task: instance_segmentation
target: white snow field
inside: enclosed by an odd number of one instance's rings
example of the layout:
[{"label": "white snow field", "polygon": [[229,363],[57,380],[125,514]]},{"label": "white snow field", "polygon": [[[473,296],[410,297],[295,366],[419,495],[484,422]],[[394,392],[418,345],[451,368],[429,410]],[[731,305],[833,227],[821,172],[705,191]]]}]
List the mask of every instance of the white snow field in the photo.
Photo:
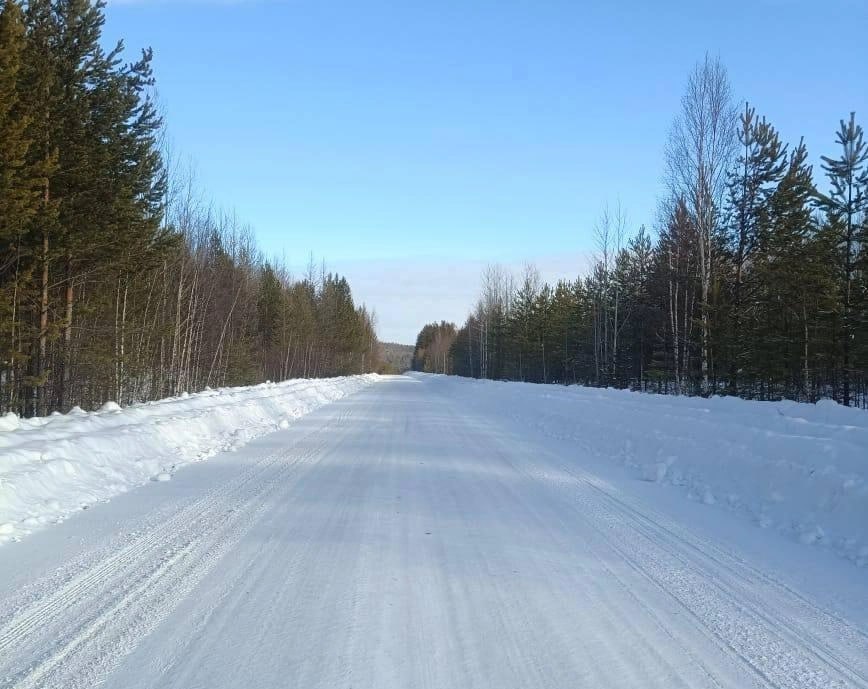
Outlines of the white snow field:
[{"label": "white snow field", "polygon": [[123,408],[110,401],[98,412],[86,413],[77,408],[67,415],[55,414],[46,418],[21,419],[12,413],[0,418],[0,542],[18,538],[46,524],[54,523],[96,502],[107,499],[150,480],[167,481],[179,466],[211,456],[222,450],[237,449],[255,437],[287,425],[289,421],[355,391],[375,380],[376,376],[353,376],[342,378],[292,381],[239,388],[217,389]]},{"label": "white snow field", "polygon": [[868,569],[860,550],[866,542],[866,415],[835,407],[665,398],[611,391],[481,382],[433,376],[372,377],[356,391],[280,427],[283,411],[261,426],[274,429],[233,452],[224,452],[106,502],[96,503],[63,522],[0,546],[0,687],[151,689],[514,688],[868,688]]}]

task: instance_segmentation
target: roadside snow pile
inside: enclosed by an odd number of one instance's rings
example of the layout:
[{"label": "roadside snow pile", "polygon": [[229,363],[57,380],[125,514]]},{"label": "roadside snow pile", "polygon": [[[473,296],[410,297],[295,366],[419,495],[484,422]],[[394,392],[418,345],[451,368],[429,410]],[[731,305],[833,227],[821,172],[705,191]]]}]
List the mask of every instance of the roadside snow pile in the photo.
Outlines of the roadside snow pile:
[{"label": "roadside snow pile", "polygon": [[502,417],[535,427],[550,437],[568,440],[584,453],[625,466],[637,479],[672,486],[692,500],[745,515],[763,529],[773,529],[803,543],[827,548],[862,566],[868,566],[868,413],[826,401],[815,404],[746,401],[734,398],[684,398],[590,388],[491,382],[478,384],[481,397],[500,409]]},{"label": "roadside snow pile", "polygon": [[288,427],[289,421],[367,386],[377,379],[376,374],[329,379],[288,381],[240,388],[224,388],[121,408],[113,402],[106,403],[98,412],[87,413],[77,408],[67,414],[35,419],[21,419],[11,413],[0,419],[0,543],[20,537],[45,524],[59,521],[73,512],[151,481],[167,481],[178,467],[241,446],[264,433]]}]

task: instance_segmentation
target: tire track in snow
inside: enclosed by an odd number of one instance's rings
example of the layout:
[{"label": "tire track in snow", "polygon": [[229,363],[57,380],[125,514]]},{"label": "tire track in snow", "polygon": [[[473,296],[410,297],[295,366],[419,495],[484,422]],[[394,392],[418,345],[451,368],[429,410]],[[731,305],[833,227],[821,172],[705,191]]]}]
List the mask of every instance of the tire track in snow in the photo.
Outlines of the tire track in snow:
[{"label": "tire track in snow", "polygon": [[[0,667],[5,676],[0,686],[21,689],[36,687],[57,687],[63,689],[94,686],[181,601],[252,526],[268,505],[267,499],[282,486],[296,467],[317,456],[329,441],[326,432],[331,425],[341,422],[350,412],[345,412],[305,436],[320,434],[319,443],[299,454],[291,448],[269,454],[227,485],[220,486],[145,533],[121,552],[92,564],[53,594],[40,598],[36,592],[47,592],[54,576],[37,583],[27,595],[35,600],[0,622],[0,651],[6,651],[15,643],[15,657],[23,659],[23,667]],[[67,619],[72,608],[79,611],[71,628]]]},{"label": "tire track in snow", "polygon": [[[666,527],[664,517],[653,518],[646,507],[630,505],[600,486],[600,481],[541,444],[520,435],[500,422],[496,431],[489,431],[491,444],[519,444],[528,448],[527,457],[544,457],[542,465],[525,462],[523,472],[580,499],[579,515],[595,527],[603,539],[619,538],[618,554],[696,618],[700,630],[712,633],[772,687],[868,687],[868,634],[837,615],[813,604],[802,595],[712,543],[697,538],[681,526]],[[567,440],[590,453],[598,449],[574,436],[553,433],[551,429],[540,427],[542,435],[558,440]],[[527,428],[526,420],[518,414],[511,414],[513,422]],[[585,425],[595,423],[593,413],[582,419]],[[786,614],[774,612],[784,607]],[[639,412],[647,414],[648,410],[640,407]]]},{"label": "tire track in snow", "polygon": [[[580,652],[581,665],[590,677],[582,677],[591,686],[606,686],[614,676],[626,675],[626,686],[723,687],[714,670],[710,668],[697,650],[667,626],[673,623],[671,616],[666,620],[634,592],[630,584],[610,566],[611,552],[604,540],[595,538],[584,522],[571,519],[573,509],[551,509],[551,489],[518,465],[524,458],[538,453],[537,447],[526,453],[517,453],[515,444],[498,441],[488,433],[471,430],[461,416],[451,411],[461,447],[471,447],[490,466],[494,458],[516,475],[530,480],[515,488],[514,479],[481,483],[489,497],[484,503],[493,502],[497,493],[506,491],[513,512],[526,511],[530,524],[556,543],[559,552],[574,552],[577,541],[590,551],[592,558],[578,557],[575,564],[581,568],[575,574],[582,588],[581,597],[593,602],[595,623],[591,629],[584,630],[578,646],[564,651],[576,655],[581,647],[595,650]],[[659,648],[660,639],[665,637],[673,643],[664,651]],[[534,619],[535,628],[548,623],[548,617]],[[717,650],[720,646],[716,639],[710,639]],[[505,629],[513,626],[503,619]],[[731,655],[721,650],[721,657]],[[597,567],[606,573],[602,578]],[[549,635],[553,641],[557,636],[553,633]]]},{"label": "tire track in snow", "polygon": [[[848,647],[852,656],[868,658],[868,634],[848,623],[838,616],[811,604],[800,594],[710,543],[701,543],[685,530],[667,527],[662,521],[642,512],[591,482],[591,487],[599,491],[619,509],[626,511],[645,527],[641,531],[654,543],[669,543],[673,554],[686,563],[702,562],[708,572],[714,571],[718,576],[712,581],[736,602],[747,599],[751,601],[750,609],[806,647],[815,650],[832,668],[842,668],[847,671],[847,660],[831,647],[829,639]],[[797,609],[799,614],[791,614],[787,618],[765,612],[768,600],[783,601],[790,608]],[[821,620],[825,638],[808,630],[800,620],[811,619],[815,628]],[[852,671],[852,679],[868,686],[868,679],[857,671]],[[722,583],[721,571],[727,574],[726,583]],[[695,557],[687,558],[686,550],[690,551]],[[758,583],[765,596],[757,592]]]},{"label": "tire track in snow", "polygon": [[[868,657],[868,644],[864,632],[808,602],[785,587],[775,585],[769,576],[758,577],[755,568],[740,568],[737,559],[716,548],[716,558],[706,551],[707,543],[677,535],[636,507],[629,505],[602,488],[594,477],[574,467],[566,467],[547,451],[545,455],[569,480],[532,466],[524,471],[537,479],[570,490],[581,506],[579,513],[621,557],[678,603],[695,618],[700,627],[713,635],[757,673],[768,686],[819,689],[868,687],[868,679],[852,666],[852,662],[815,635],[805,632],[797,617],[785,617],[769,612],[775,604],[797,605],[812,622],[822,618],[839,640],[848,641],[852,658]],[[764,600],[751,591],[757,578],[771,596]],[[725,583],[720,576],[721,571],[730,573]],[[711,560],[714,566],[706,566],[705,560]]]},{"label": "tire track in snow", "polygon": [[[50,574],[23,587],[14,598],[10,598],[0,606],[0,652],[8,647],[12,641],[19,641],[21,637],[8,639],[9,633],[18,623],[25,624],[25,618],[35,616],[43,623],[54,615],[66,612],[66,605],[74,602],[80,595],[105,578],[106,573],[124,566],[138,566],[138,560],[146,550],[160,547],[164,542],[165,535],[181,528],[189,528],[192,523],[202,521],[202,515],[214,505],[230,498],[233,491],[237,491],[269,469],[277,460],[309,437],[332,426],[336,422],[332,421],[325,426],[309,432],[295,441],[288,447],[256,460],[253,465],[232,476],[227,482],[214,487],[201,497],[188,504],[172,505],[168,511],[161,508],[154,514],[145,515],[140,524],[130,531],[134,536],[133,540],[119,548],[114,537],[106,545],[81,555]],[[19,631],[26,634],[26,629],[22,627]]]}]

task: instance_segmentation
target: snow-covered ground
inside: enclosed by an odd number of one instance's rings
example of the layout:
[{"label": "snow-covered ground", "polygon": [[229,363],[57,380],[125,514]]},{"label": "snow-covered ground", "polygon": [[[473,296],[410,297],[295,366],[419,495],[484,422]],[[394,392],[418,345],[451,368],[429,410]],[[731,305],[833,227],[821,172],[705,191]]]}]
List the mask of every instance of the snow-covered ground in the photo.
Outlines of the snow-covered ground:
[{"label": "snow-covered ground", "polygon": [[861,566],[868,566],[868,412],[823,400],[815,405],[790,402],[756,402],[730,398],[707,399],[639,394],[620,390],[493,382],[473,382],[475,403],[553,438],[568,439],[578,454],[605,459],[628,468],[635,478],[670,486],[690,500],[741,515],[763,529],[769,529],[809,545],[828,549]]},{"label": "snow-covered ground", "polygon": [[868,688],[868,579],[858,551],[866,541],[864,464],[868,459],[864,416],[829,405],[809,406],[663,398],[619,392],[480,382],[434,376],[383,377],[280,428],[283,410],[261,426],[277,430],[176,473],[169,482],[152,482],[0,548],[0,687],[215,689],[239,687],[505,688],[791,689]]},{"label": "snow-covered ground", "polygon": [[0,543],[21,537],[46,524],[59,522],[73,513],[149,481],[167,481],[178,467],[229,449],[237,449],[262,434],[287,426],[289,421],[370,384],[377,376],[370,375],[318,380],[298,380],[240,388],[220,389],[122,408],[110,401],[97,412],[87,413],[77,409],[65,415],[56,414],[46,418],[21,419],[13,414],[0,418]]}]

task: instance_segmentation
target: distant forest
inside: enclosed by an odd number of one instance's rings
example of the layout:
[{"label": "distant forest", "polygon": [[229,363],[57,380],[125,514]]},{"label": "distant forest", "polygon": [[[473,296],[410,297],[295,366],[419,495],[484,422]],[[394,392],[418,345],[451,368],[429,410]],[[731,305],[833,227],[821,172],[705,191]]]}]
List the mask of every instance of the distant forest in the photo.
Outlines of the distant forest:
[{"label": "distant forest", "polygon": [[179,168],[164,144],[164,124],[152,97],[154,85],[150,49],[127,63],[121,42],[108,52],[101,47],[105,3],[88,0],[0,0],[0,411],[37,416],[78,406],[92,407],[110,399],[122,403],[153,399],[211,386],[236,385],[297,376],[316,377],[366,372],[378,369],[378,351],[372,314],[354,304],[348,281],[312,264],[301,279],[293,279],[285,267],[264,260],[248,227],[204,200],[191,174]]},{"label": "distant forest", "polygon": [[380,367],[378,372],[389,374],[400,374],[409,371],[412,367],[414,352],[414,346],[388,342],[381,342],[379,351],[380,355]]},{"label": "distant forest", "polygon": [[665,168],[666,191],[651,233],[644,226],[632,231],[620,207],[604,211],[595,228],[596,257],[587,276],[549,286],[530,265],[517,277],[493,265],[482,276],[482,291],[475,308],[461,327],[446,322],[428,324],[418,336],[414,358],[415,369],[480,378],[602,386],[689,395],[725,394],[763,400],[786,398],[809,401],[830,397],[845,405],[868,407],[868,148],[853,113],[842,120],[836,133],[830,126],[829,155],[822,157],[822,174],[815,176],[803,141],[785,145],[775,128],[750,105],[735,106],[725,67],[708,56],[691,74],[666,147]]}]

